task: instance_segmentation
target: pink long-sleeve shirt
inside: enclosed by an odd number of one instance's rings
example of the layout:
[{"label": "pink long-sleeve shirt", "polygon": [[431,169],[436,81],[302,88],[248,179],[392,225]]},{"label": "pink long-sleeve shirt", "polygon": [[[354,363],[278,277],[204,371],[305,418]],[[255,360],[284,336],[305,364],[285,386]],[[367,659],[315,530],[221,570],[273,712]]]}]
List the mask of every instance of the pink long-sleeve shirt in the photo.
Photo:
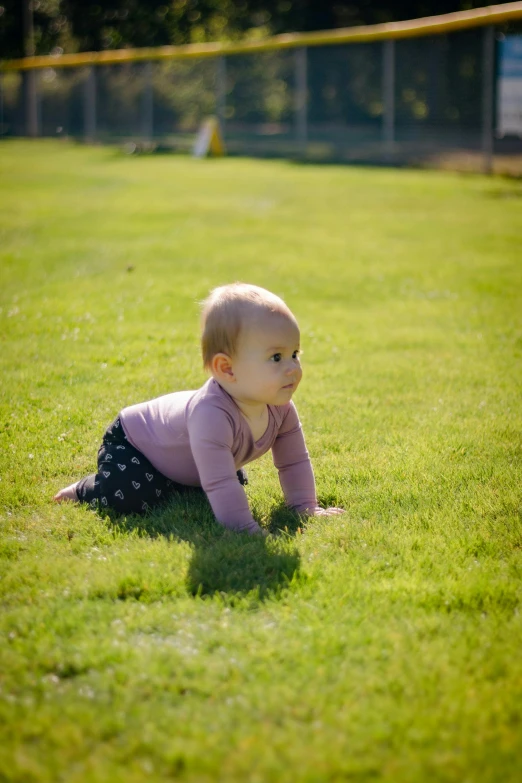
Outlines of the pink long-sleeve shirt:
[{"label": "pink long-sleeve shirt", "polygon": [[210,379],[201,389],[168,394],[152,400],[125,408],[119,415],[127,437],[131,444],[144,454],[156,469],[179,484],[202,487],[207,495],[213,511],[218,521],[227,527],[238,531],[259,532],[260,528],[252,517],[244,489],[237,479],[236,470],[271,450],[287,504],[300,513],[317,507],[314,476],[297,412],[293,402],[280,406],[268,406],[269,421],[267,429],[260,439],[255,442],[248,424],[234,400],[214,379]]}]

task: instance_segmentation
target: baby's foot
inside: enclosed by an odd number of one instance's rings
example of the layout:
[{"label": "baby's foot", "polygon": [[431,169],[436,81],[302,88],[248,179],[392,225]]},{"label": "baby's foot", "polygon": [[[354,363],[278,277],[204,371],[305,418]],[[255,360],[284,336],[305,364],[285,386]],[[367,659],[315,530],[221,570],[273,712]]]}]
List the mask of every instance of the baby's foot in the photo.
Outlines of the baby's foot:
[{"label": "baby's foot", "polygon": [[54,497],[54,501],[59,503],[63,502],[67,500],[75,502],[78,502],[78,497],[76,491],[76,489],[78,482],[77,482],[69,486],[60,490]]}]

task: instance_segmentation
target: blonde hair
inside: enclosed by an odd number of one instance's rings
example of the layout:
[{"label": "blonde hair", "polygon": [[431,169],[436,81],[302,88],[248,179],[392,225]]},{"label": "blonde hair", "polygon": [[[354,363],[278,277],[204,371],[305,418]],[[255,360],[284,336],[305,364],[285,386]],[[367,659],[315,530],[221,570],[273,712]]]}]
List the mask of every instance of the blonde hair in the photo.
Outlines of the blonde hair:
[{"label": "blonde hair", "polygon": [[213,358],[217,353],[224,353],[230,356],[235,356],[241,331],[255,313],[276,313],[284,316],[296,323],[295,317],[282,299],[269,291],[258,286],[237,282],[215,288],[202,303],[201,324],[201,344],[204,368],[209,369]]}]

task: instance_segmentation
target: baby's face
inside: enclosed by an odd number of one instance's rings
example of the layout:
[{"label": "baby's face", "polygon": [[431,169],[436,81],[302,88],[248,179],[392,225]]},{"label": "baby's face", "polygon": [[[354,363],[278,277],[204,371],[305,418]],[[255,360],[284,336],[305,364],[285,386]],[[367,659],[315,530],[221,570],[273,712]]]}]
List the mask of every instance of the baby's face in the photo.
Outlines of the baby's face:
[{"label": "baby's face", "polygon": [[257,316],[241,333],[238,348],[232,362],[235,381],[228,390],[234,398],[246,403],[262,403],[274,405],[281,405],[288,403],[300,382],[302,374],[299,358],[300,334],[297,325],[289,318],[278,313],[268,314],[264,313]]}]

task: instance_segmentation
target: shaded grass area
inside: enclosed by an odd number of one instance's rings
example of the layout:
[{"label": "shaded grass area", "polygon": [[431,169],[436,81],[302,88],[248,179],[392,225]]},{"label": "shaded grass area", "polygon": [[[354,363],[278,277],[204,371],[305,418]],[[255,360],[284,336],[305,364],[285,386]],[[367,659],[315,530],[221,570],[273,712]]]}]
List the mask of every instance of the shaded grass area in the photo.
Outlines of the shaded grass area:
[{"label": "shaded grass area", "polygon": [[[308,166],[245,160],[197,161],[182,157],[126,158],[115,152],[46,142],[0,144],[0,368],[1,372],[0,477],[1,514],[0,777],[8,781],[185,781],[518,780],[522,736],[521,619],[522,533],[520,496],[522,308],[520,183],[438,173]],[[148,517],[117,518],[50,502],[57,488],[92,470],[101,433],[123,405],[203,382],[197,335],[197,302],[213,286],[237,278],[265,286],[285,297],[302,325],[304,375],[296,400],[312,456],[321,503],[345,506],[345,516],[302,524],[285,508],[269,456],[250,466],[247,492],[255,516],[273,535],[262,541],[228,533],[214,522],[205,498],[193,491]]]}]

